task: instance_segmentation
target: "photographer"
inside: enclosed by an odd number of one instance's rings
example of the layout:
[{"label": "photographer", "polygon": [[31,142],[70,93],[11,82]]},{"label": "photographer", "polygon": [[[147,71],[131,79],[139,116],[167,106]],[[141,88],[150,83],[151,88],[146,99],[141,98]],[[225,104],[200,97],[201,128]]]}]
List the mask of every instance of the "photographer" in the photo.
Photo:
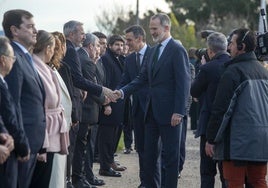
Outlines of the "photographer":
[{"label": "photographer", "polygon": [[265,177],[267,173],[267,169],[268,153],[266,148],[268,144],[267,140],[268,128],[268,122],[267,118],[268,104],[267,90],[268,84],[268,72],[258,61],[254,52],[256,45],[256,37],[254,33],[247,29],[238,29],[233,32],[230,45],[230,51],[232,60],[225,64],[226,68],[219,83],[211,115],[208,126],[207,133],[206,154],[217,160],[222,160],[224,178],[228,184],[228,188],[232,188],[243,187],[246,175],[247,180],[251,187],[267,188],[267,183]]},{"label": "photographer", "polygon": [[[200,66],[200,70],[191,86],[190,92],[193,97],[198,98],[201,106],[200,110],[198,126],[195,134],[196,137],[200,137],[200,162],[201,184],[201,188],[214,188],[215,176],[217,172],[216,167],[216,163],[211,157],[206,155],[205,150],[205,145],[207,140],[206,135],[207,127],[213,103],[221,73],[221,69],[224,63],[230,59],[229,55],[226,50],[227,50],[227,41],[226,37],[222,33],[214,32],[208,36],[207,41],[207,53],[209,57],[210,61]],[[223,178],[221,173],[222,187],[225,187]],[[219,167],[220,172],[223,170]]]}]

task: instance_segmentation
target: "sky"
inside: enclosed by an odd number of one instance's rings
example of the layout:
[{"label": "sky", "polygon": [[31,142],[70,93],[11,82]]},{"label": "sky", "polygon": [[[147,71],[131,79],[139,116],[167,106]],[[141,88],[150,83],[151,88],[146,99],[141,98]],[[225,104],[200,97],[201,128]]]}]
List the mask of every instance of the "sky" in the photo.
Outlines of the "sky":
[{"label": "sky", "polygon": [[[98,30],[96,23],[96,16],[100,16],[103,11],[109,12],[113,12],[119,8],[117,7],[122,7],[126,10],[131,10],[136,12],[136,0],[0,0],[0,16],[1,14],[0,20],[2,24],[2,21],[4,12],[11,9],[24,9],[30,11],[34,15],[34,19],[37,29],[46,30],[50,32],[54,31],[58,31],[62,32],[63,25],[68,21],[72,20],[76,20],[84,23],[84,28],[86,32],[90,31],[91,32]],[[168,12],[169,10],[168,6],[164,0],[139,0],[140,13],[139,14],[140,16],[149,10],[154,10],[158,8],[164,12]],[[2,30],[2,25],[1,23],[0,30]]]}]

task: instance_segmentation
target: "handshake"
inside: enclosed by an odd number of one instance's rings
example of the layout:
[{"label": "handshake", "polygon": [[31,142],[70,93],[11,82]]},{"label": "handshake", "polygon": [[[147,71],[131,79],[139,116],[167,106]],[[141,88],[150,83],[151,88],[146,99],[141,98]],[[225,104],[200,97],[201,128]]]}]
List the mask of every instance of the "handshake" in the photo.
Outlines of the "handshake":
[{"label": "handshake", "polygon": [[105,101],[104,105],[109,104],[111,102],[116,102],[120,97],[121,99],[123,95],[121,91],[117,90],[112,91],[111,89],[104,87],[102,87],[102,92],[105,97]]}]

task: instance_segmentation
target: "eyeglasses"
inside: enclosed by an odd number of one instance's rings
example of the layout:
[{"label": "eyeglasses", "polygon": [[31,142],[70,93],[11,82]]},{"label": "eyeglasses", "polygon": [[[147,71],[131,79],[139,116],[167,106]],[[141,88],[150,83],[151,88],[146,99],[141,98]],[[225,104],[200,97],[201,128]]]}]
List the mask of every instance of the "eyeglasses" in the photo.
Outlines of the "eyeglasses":
[{"label": "eyeglasses", "polygon": [[14,63],[16,60],[16,56],[7,55],[3,55],[10,58],[11,58]]}]

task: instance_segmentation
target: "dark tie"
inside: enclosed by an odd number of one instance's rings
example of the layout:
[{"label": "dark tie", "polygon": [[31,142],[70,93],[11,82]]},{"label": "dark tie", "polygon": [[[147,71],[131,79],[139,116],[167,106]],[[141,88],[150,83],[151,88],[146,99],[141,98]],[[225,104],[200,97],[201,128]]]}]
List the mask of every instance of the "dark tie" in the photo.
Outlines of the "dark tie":
[{"label": "dark tie", "polygon": [[30,64],[30,65],[35,73],[37,76],[38,74],[36,68],[34,67],[34,63],[31,55],[29,54],[31,53],[25,53],[27,59]]},{"label": "dark tie", "polygon": [[160,51],[161,43],[157,45],[153,58],[152,66],[152,70],[153,70],[155,66],[158,61]]},{"label": "dark tie", "polygon": [[138,69],[139,71],[141,66],[140,59],[140,53],[137,52],[136,55],[136,65]]}]

